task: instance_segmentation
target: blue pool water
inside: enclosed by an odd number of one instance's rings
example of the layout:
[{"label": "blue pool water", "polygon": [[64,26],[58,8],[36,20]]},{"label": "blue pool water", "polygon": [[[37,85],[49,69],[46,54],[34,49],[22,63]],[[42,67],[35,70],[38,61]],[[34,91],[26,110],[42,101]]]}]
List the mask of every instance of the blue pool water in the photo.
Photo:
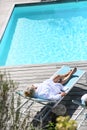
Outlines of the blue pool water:
[{"label": "blue pool water", "polygon": [[34,64],[50,63],[59,62],[65,62],[72,61],[87,60],[87,55],[86,57],[87,51],[87,2],[72,2],[74,3],[59,4],[39,5],[20,7],[15,7],[15,8],[12,15],[6,30],[4,36],[1,41],[0,48],[0,65],[5,65],[5,66],[9,65],[13,65]]}]

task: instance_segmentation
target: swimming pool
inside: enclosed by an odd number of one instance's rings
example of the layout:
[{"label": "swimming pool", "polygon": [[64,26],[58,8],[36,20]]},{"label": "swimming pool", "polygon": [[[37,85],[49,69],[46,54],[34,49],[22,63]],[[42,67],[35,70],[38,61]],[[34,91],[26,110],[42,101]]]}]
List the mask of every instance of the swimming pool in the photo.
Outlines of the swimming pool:
[{"label": "swimming pool", "polygon": [[25,6],[15,7],[10,20],[3,37],[0,46],[0,65],[5,65],[5,66],[9,65],[13,65],[34,64],[41,64],[46,63],[63,62],[85,60],[87,60],[87,55],[86,57],[87,51],[87,2],[72,2],[74,3],[56,4],[52,4]]}]

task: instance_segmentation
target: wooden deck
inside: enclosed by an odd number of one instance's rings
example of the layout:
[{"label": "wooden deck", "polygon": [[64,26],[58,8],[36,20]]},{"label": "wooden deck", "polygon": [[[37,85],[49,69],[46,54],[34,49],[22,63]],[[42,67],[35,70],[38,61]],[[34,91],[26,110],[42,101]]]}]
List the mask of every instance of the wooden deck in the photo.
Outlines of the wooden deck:
[{"label": "wooden deck", "polygon": [[[56,72],[59,68],[61,68],[62,65],[67,65],[71,67],[75,67],[75,66],[80,69],[87,71],[87,61],[83,62],[75,62],[58,63],[50,64],[34,65],[28,65],[16,66],[4,67],[0,67],[0,71],[5,71],[9,72],[12,80],[14,80],[14,81],[19,83],[18,89],[20,89],[18,90],[24,89],[29,85],[33,83],[38,83],[43,81],[53,75],[55,71]],[[85,81],[85,76],[83,76],[79,81],[80,84],[76,84],[74,87],[67,96],[63,99],[62,103],[67,107],[67,114],[71,116],[72,119],[73,117],[73,120],[79,111],[80,111],[81,107],[77,107],[79,106],[72,103],[73,98],[74,99],[76,99],[80,100],[80,97],[85,93],[87,93],[87,85]],[[86,130],[87,124],[85,123],[83,123],[82,128],[81,126],[80,130]],[[83,113],[81,117],[80,115],[80,119],[77,120],[77,122],[81,121],[81,120],[83,116]],[[39,105],[36,106],[38,112],[39,108],[40,109]]]},{"label": "wooden deck", "polygon": [[[16,66],[4,67],[0,67],[0,71],[6,71],[10,73],[12,79],[17,82],[19,83],[18,88],[19,90],[24,89],[29,85],[33,83],[38,83],[43,81],[51,76],[63,65],[68,65],[72,67],[76,67],[75,66],[80,69],[85,70],[87,71],[87,61],[81,62],[80,60],[79,62],[63,63],[46,64],[40,65],[30,65]],[[63,99],[62,103],[66,106],[67,110],[67,114],[70,115],[73,120],[81,109],[81,107],[77,107],[79,106],[72,103],[73,98],[74,99],[76,99],[80,100],[81,96],[85,93],[87,93],[87,83],[85,83],[85,76],[83,76],[81,80],[78,82],[81,84],[76,84],[74,87],[67,96]],[[3,12],[0,15],[0,39],[2,38],[3,34],[9,19],[13,9],[14,8],[15,4],[19,4],[37,2],[41,2],[41,1],[41,0],[27,0],[28,1],[22,0],[1,0],[0,3],[0,12]],[[86,130],[87,128],[87,121],[86,123],[84,122],[79,130]],[[81,120],[82,120],[83,116],[83,114],[81,114],[81,116],[77,119],[78,125]],[[40,104],[36,104],[35,110],[36,108],[37,110],[37,112],[41,109],[39,105]],[[42,0],[43,2],[44,1],[46,0]],[[67,0],[66,0],[64,1],[69,1]],[[49,1],[51,0],[47,0]],[[16,97],[16,94],[15,95]]]}]

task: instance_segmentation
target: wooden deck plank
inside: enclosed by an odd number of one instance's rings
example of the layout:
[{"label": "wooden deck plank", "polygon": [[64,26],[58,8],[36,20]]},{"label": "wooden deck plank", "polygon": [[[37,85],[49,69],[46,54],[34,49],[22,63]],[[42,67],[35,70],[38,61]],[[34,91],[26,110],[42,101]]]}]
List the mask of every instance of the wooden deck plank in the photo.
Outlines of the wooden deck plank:
[{"label": "wooden deck plank", "polygon": [[[70,66],[71,67],[75,67],[75,66],[79,69],[81,69],[87,71],[87,61],[83,61],[85,62],[74,62],[58,63],[48,64],[30,65],[12,66],[8,66],[0,67],[0,71],[5,71],[9,73],[11,77],[12,81],[13,79],[14,81],[19,83],[18,89],[21,90],[19,89],[24,89],[29,85],[34,83],[38,83],[43,81],[53,75],[57,70],[61,68],[61,66],[66,65]],[[79,80],[81,81],[78,81],[83,84],[78,84],[77,83],[74,87],[64,99],[62,102],[65,106],[66,104],[68,114],[73,118],[75,117],[78,112],[81,108],[72,103],[72,99],[80,99],[83,94],[86,93],[87,93],[87,83],[85,81],[85,75]],[[80,130],[84,127],[85,130],[85,123]],[[38,109],[36,110],[39,110],[39,106],[37,106]],[[80,118],[78,122],[82,120]],[[86,85],[81,85],[84,84]]]}]

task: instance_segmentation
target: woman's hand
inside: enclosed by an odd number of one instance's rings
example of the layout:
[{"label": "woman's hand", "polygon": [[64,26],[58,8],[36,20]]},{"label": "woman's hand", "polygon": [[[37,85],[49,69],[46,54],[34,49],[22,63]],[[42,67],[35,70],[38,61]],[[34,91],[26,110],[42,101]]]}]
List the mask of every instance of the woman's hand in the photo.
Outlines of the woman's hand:
[{"label": "woman's hand", "polygon": [[65,96],[67,94],[65,92],[61,92],[61,96]]}]

